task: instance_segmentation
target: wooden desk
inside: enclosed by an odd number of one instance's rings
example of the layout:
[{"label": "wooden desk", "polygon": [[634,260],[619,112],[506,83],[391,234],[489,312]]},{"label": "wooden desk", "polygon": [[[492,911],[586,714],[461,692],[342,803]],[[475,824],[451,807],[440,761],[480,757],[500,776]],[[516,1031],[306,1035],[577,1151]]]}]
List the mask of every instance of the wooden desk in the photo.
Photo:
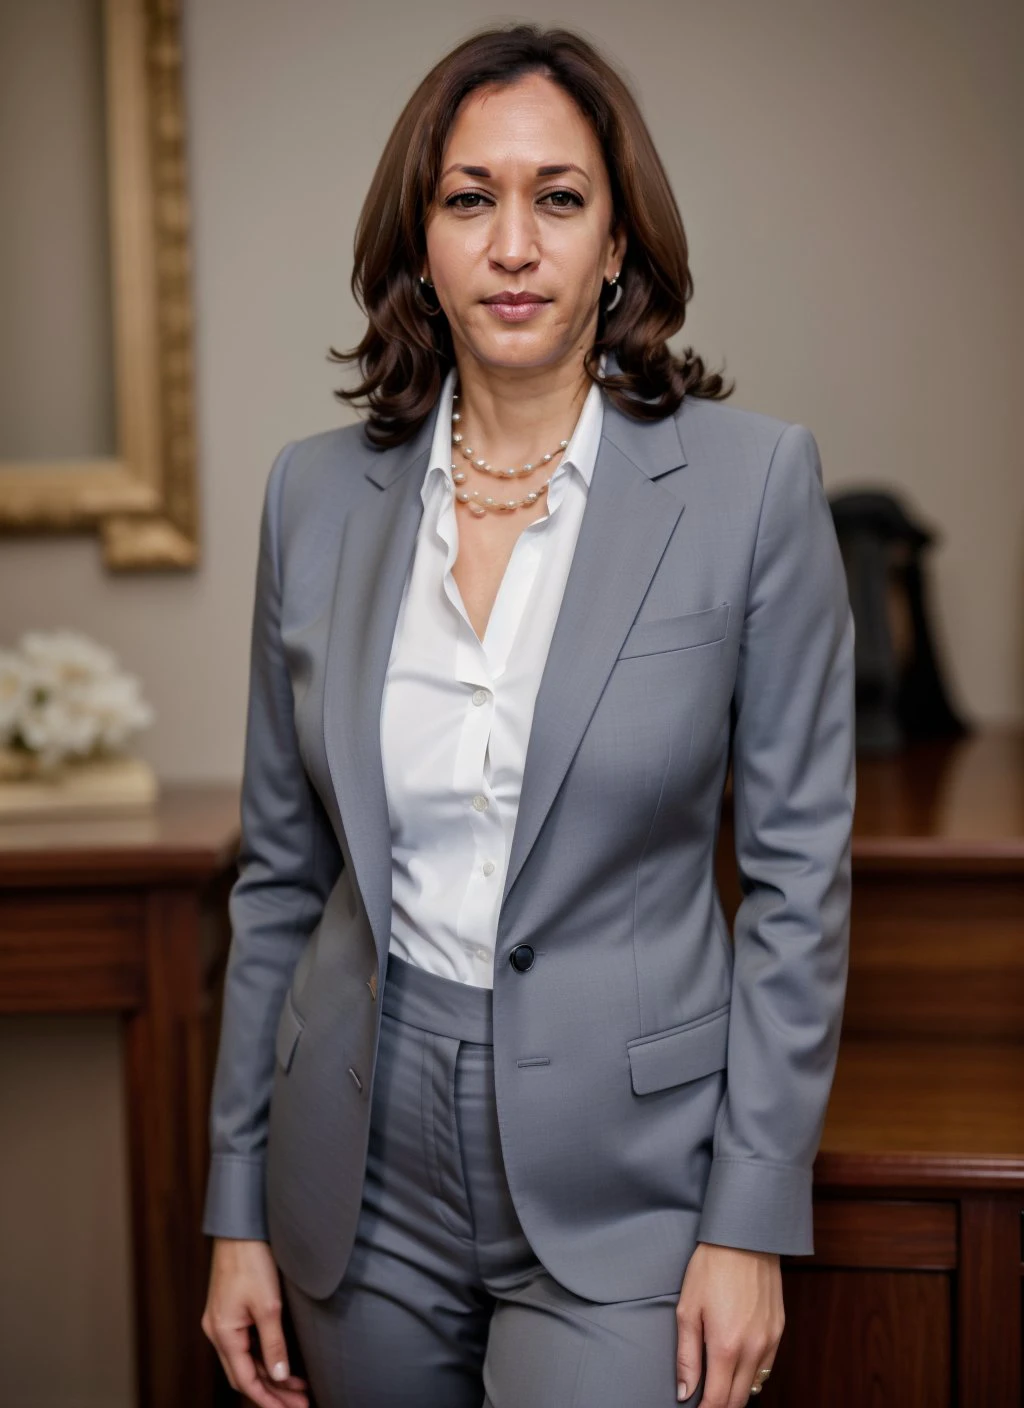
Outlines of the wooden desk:
[{"label": "wooden desk", "polygon": [[208,1248],[199,1230],[207,1170],[207,1113],[218,1020],[218,987],[229,940],[226,900],[237,869],[239,788],[235,787],[167,787],[155,813],[140,818],[0,824],[0,1013],[118,1013],[123,1019],[127,1121],[129,1136],[139,1404],[144,1408],[202,1408],[214,1400],[218,1363],[200,1328],[208,1268]]},{"label": "wooden desk", "polygon": [[[815,1168],[815,1256],[783,1260],[787,1325],[764,1408],[863,1408],[1020,1408],[1024,1253],[1024,731],[990,731],[952,745],[920,745],[898,758],[860,760],[854,834],[850,969],[841,1048],[823,1139]],[[718,859],[720,892],[730,918],[739,899],[732,858],[731,807],[727,799]]]}]

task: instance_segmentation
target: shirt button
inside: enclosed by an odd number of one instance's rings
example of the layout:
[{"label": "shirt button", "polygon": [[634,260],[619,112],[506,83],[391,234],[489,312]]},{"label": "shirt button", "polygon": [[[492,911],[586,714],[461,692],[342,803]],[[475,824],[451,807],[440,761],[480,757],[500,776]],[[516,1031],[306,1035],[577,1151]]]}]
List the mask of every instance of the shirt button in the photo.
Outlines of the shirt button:
[{"label": "shirt button", "polygon": [[490,956],[490,951],[482,946],[478,946],[475,950],[475,954],[478,959],[485,962]]},{"label": "shirt button", "polygon": [[487,808],[488,804],[487,798],[481,794],[477,794],[472,799],[472,807],[480,813]]},{"label": "shirt button", "polygon": [[495,871],[495,866],[494,862],[490,860],[486,860],[482,866],[483,874],[489,876]]},{"label": "shirt button", "polygon": [[474,691],[472,698],[472,703],[478,706],[482,705],[488,700],[489,692],[485,689],[479,688]]}]

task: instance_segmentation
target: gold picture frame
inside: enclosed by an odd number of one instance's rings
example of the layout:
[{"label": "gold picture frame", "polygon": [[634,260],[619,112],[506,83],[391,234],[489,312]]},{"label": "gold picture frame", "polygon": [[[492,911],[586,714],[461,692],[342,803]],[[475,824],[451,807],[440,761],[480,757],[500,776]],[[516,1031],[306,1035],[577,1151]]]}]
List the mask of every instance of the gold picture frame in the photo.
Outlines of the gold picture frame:
[{"label": "gold picture frame", "polygon": [[112,569],[194,568],[198,560],[198,499],[196,462],[191,251],[179,0],[102,0],[102,16],[116,453],[111,457],[30,462],[0,461],[0,533],[97,531],[106,565]]}]

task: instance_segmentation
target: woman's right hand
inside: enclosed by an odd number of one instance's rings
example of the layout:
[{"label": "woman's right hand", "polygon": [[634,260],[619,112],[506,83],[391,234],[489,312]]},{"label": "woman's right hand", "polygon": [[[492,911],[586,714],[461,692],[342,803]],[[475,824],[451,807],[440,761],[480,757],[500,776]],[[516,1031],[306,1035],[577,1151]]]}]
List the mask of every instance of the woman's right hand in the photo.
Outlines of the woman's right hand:
[{"label": "woman's right hand", "polygon": [[[214,1238],[208,1298],[201,1323],[203,1331],[215,1346],[231,1386],[262,1408],[309,1408],[305,1380],[289,1374],[287,1352],[281,1318],[282,1303],[279,1273],[267,1241]],[[258,1333],[260,1353],[254,1357],[250,1343],[250,1329],[253,1325]]]}]

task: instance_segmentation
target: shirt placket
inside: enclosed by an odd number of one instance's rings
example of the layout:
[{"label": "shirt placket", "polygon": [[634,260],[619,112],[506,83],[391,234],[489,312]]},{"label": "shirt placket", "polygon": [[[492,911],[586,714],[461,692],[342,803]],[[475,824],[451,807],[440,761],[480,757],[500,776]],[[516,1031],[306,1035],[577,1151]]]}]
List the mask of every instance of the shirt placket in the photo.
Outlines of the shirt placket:
[{"label": "shirt placket", "polygon": [[481,642],[469,620],[451,569],[458,552],[457,522],[449,483],[441,506],[437,531],[447,549],[443,581],[446,598],[460,619],[454,659],[455,679],[466,688],[466,704],[455,752],[453,787],[465,799],[473,840],[473,857],[456,918],[456,935],[473,965],[489,969],[493,963],[493,946],[484,938],[495,933],[507,858],[505,827],[491,782],[490,747],[495,725],[497,693],[540,563],[544,519],[530,526],[516,542]]}]

